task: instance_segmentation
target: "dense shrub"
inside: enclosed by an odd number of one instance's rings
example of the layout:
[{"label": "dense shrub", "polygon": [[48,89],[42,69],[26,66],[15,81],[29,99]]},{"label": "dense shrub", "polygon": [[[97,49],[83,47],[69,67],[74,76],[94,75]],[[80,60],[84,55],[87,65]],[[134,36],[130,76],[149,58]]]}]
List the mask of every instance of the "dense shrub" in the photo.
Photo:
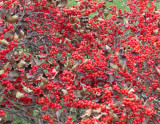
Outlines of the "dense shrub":
[{"label": "dense shrub", "polygon": [[[158,124],[160,121],[160,46],[160,11],[156,9],[154,3],[150,0],[128,0],[127,4],[131,11],[123,11],[114,6],[106,7],[106,0],[99,3],[95,0],[77,0],[77,6],[67,7],[67,0],[56,1],[52,0],[2,0],[0,7],[0,64],[0,102],[1,108],[0,113],[1,119],[1,123],[7,122],[3,117],[6,113],[13,114],[34,124],[38,123],[59,124],[71,124],[75,123],[88,124],[125,124],[129,123],[136,124],[146,124],[150,122]],[[95,13],[92,19],[88,17],[91,13]],[[11,122],[15,119],[11,117],[11,120],[6,120]],[[106,18],[111,14],[112,18]]]}]

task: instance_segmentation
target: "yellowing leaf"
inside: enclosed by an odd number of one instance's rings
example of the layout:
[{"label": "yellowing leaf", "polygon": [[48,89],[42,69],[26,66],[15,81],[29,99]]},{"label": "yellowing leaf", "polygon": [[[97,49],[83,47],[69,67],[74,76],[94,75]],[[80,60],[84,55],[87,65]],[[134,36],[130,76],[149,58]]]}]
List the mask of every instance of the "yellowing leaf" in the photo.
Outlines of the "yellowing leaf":
[{"label": "yellowing leaf", "polygon": [[6,39],[1,39],[3,40],[0,40],[0,44],[2,44],[6,46],[9,44],[8,41],[4,40]]},{"label": "yellowing leaf", "polygon": [[110,63],[110,67],[117,70],[118,68],[118,66],[116,64]]},{"label": "yellowing leaf", "polygon": [[12,16],[8,18],[7,17],[7,22],[12,23],[14,23],[18,21],[18,15],[14,15]]},{"label": "yellowing leaf", "polygon": [[18,69],[19,68],[23,67],[26,63],[24,60],[21,60],[17,65]]},{"label": "yellowing leaf", "polygon": [[4,73],[4,70],[0,70],[0,75]]},{"label": "yellowing leaf", "polygon": [[19,38],[20,38],[24,37],[24,33],[21,29],[19,33]]},{"label": "yellowing leaf", "polygon": [[102,113],[97,116],[93,118],[97,119],[101,119],[99,118],[103,115],[109,115],[106,113]]},{"label": "yellowing leaf", "polygon": [[18,40],[19,38],[16,32],[14,35],[14,39]]},{"label": "yellowing leaf", "polygon": [[160,92],[160,88],[157,88],[156,90],[159,94]]},{"label": "yellowing leaf", "polygon": [[16,98],[20,99],[21,98],[25,97],[24,94],[18,91],[16,93]]},{"label": "yellowing leaf", "polygon": [[25,87],[22,83],[23,89],[24,91],[28,93],[34,92],[32,91],[34,90],[30,90],[32,89]]}]

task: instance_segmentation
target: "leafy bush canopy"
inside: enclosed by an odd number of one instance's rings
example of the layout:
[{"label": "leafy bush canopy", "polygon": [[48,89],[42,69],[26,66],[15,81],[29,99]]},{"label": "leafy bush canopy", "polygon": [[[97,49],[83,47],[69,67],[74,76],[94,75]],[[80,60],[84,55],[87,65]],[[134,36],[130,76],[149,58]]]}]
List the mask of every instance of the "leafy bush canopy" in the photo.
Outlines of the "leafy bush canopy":
[{"label": "leafy bush canopy", "polygon": [[[125,124],[130,123],[135,124],[159,123],[160,121],[160,58],[160,10],[157,10],[152,0],[128,0],[127,4],[129,11],[118,9],[114,6],[106,7],[106,1],[98,2],[95,0],[77,0],[75,6],[67,7],[68,0],[3,0],[0,4],[0,96],[0,101],[1,109],[0,111],[1,123],[12,122],[14,118],[10,120],[3,119],[5,112],[26,120],[32,123],[47,124],[72,124],[76,123],[85,124]],[[93,18],[90,18],[89,15],[94,13]]]}]

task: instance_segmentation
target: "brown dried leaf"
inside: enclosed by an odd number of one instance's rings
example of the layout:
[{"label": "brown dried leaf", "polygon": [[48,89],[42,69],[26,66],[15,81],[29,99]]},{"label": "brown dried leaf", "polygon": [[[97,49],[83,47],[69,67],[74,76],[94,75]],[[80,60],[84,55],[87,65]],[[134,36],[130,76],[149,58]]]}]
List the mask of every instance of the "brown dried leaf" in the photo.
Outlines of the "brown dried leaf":
[{"label": "brown dried leaf", "polygon": [[4,98],[4,96],[0,96],[0,104],[3,102]]},{"label": "brown dried leaf", "polygon": [[89,59],[85,59],[82,63],[84,66],[87,62],[88,64]]},{"label": "brown dried leaf", "polygon": [[99,116],[94,117],[94,119],[100,119],[102,115],[102,114],[97,115]]},{"label": "brown dried leaf", "polygon": [[71,72],[74,72],[77,68],[79,65],[79,63],[75,64],[71,69]]},{"label": "brown dried leaf", "polygon": [[125,18],[124,22],[125,20],[125,26],[128,27],[129,25],[128,19]]},{"label": "brown dried leaf", "polygon": [[120,77],[115,79],[116,81],[120,81],[120,82],[126,79],[124,77]]},{"label": "brown dried leaf", "polygon": [[58,9],[59,8],[63,8],[67,6],[67,4],[68,0],[61,0],[61,2],[57,4]]},{"label": "brown dried leaf", "polygon": [[114,80],[114,77],[111,73],[109,76],[109,81],[111,84]]},{"label": "brown dried leaf", "polygon": [[31,65],[37,65],[38,66],[42,64],[44,62],[33,57],[31,57],[31,63],[30,61]]},{"label": "brown dried leaf", "polygon": [[27,109],[26,115],[30,116],[28,117],[33,117],[32,111],[29,109]]},{"label": "brown dried leaf", "polygon": [[34,90],[30,90],[32,89],[25,87],[22,83],[23,89],[24,91],[28,93],[34,92],[32,91]]},{"label": "brown dried leaf", "polygon": [[72,62],[70,58],[71,57],[67,57],[66,67],[69,68],[70,68],[74,65],[72,65]]},{"label": "brown dried leaf", "polygon": [[12,124],[13,121],[12,120],[8,120],[2,123],[3,124]]},{"label": "brown dried leaf", "polygon": [[87,117],[91,117],[90,116],[92,112],[92,109],[88,109],[84,112],[86,113],[80,117],[83,118],[87,116]]},{"label": "brown dried leaf", "polygon": [[62,89],[62,91],[64,95],[68,95],[68,91],[64,89]]},{"label": "brown dried leaf", "polygon": [[88,95],[89,94],[88,91],[83,91],[85,90],[81,91],[80,92],[81,96],[83,97]]},{"label": "brown dried leaf", "polygon": [[10,62],[7,62],[5,66],[4,65],[3,69],[5,72],[7,68],[10,64]]},{"label": "brown dried leaf", "polygon": [[107,44],[105,47],[105,50],[109,53],[111,53],[111,49]]},{"label": "brown dried leaf", "polygon": [[54,79],[58,72],[55,68],[51,71],[54,72],[55,72],[55,75],[50,79]]},{"label": "brown dried leaf", "polygon": [[19,77],[21,73],[21,71],[15,70],[12,71],[11,70],[8,76],[9,77]]},{"label": "brown dried leaf", "polygon": [[124,55],[121,57],[122,65],[123,67],[125,65],[127,60],[125,56]]},{"label": "brown dried leaf", "polygon": [[29,75],[29,72],[28,74],[27,72],[26,77],[28,80],[31,79],[35,78],[37,76],[33,75]]},{"label": "brown dried leaf", "polygon": [[124,55],[120,58],[119,63],[120,65],[123,69],[124,71],[126,68],[126,62],[127,60],[125,56]]},{"label": "brown dried leaf", "polygon": [[46,58],[48,56],[42,55],[36,55],[37,57],[42,58]]},{"label": "brown dried leaf", "polygon": [[157,71],[160,75],[160,70],[157,66],[156,69]]},{"label": "brown dried leaf", "polygon": [[38,119],[38,124],[42,124],[40,119]]},{"label": "brown dried leaf", "polygon": [[130,54],[137,56],[138,55],[140,54],[134,51]]},{"label": "brown dried leaf", "polygon": [[123,50],[121,49],[123,48],[119,49],[118,54],[118,55],[122,55]]},{"label": "brown dried leaf", "polygon": [[84,33],[84,30],[82,29],[79,30],[80,33]]},{"label": "brown dried leaf", "polygon": [[80,10],[80,14],[81,13],[87,12],[86,11],[85,7],[84,9]]},{"label": "brown dried leaf", "polygon": [[101,108],[95,110],[94,108],[93,112],[96,113],[100,113],[101,112]]},{"label": "brown dried leaf", "polygon": [[61,0],[61,4],[66,6],[68,2],[68,0]]},{"label": "brown dried leaf", "polygon": [[113,113],[113,110],[112,110],[108,112],[110,113],[109,114],[111,118],[115,121],[118,121],[119,119],[117,115],[118,114]]},{"label": "brown dried leaf", "polygon": [[28,73],[30,73],[28,72],[32,69],[31,64],[27,65],[25,68],[25,72]]},{"label": "brown dried leaf", "polygon": [[4,20],[6,16],[6,14],[4,10],[2,10],[0,11],[1,19],[3,19]]},{"label": "brown dried leaf", "polygon": [[109,14],[110,13],[104,13],[104,15],[106,18]]},{"label": "brown dried leaf", "polygon": [[48,83],[48,80],[45,78],[41,76],[40,75],[40,79],[43,83],[47,84],[45,83]]},{"label": "brown dried leaf", "polygon": [[59,121],[61,115],[61,111],[58,109],[56,112],[56,116]]},{"label": "brown dried leaf", "polygon": [[82,96],[80,92],[78,91],[74,91],[73,94],[76,98],[82,98]]},{"label": "brown dried leaf", "polygon": [[140,100],[140,99],[135,93],[134,97],[135,95],[136,100]]}]

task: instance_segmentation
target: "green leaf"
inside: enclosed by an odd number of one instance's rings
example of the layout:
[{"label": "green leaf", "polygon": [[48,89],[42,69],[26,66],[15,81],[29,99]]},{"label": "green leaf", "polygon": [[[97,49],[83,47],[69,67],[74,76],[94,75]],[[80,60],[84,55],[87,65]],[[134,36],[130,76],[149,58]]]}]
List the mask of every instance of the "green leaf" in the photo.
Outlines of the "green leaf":
[{"label": "green leaf", "polygon": [[40,113],[39,112],[38,110],[34,110],[33,113],[34,116],[36,116]]}]

